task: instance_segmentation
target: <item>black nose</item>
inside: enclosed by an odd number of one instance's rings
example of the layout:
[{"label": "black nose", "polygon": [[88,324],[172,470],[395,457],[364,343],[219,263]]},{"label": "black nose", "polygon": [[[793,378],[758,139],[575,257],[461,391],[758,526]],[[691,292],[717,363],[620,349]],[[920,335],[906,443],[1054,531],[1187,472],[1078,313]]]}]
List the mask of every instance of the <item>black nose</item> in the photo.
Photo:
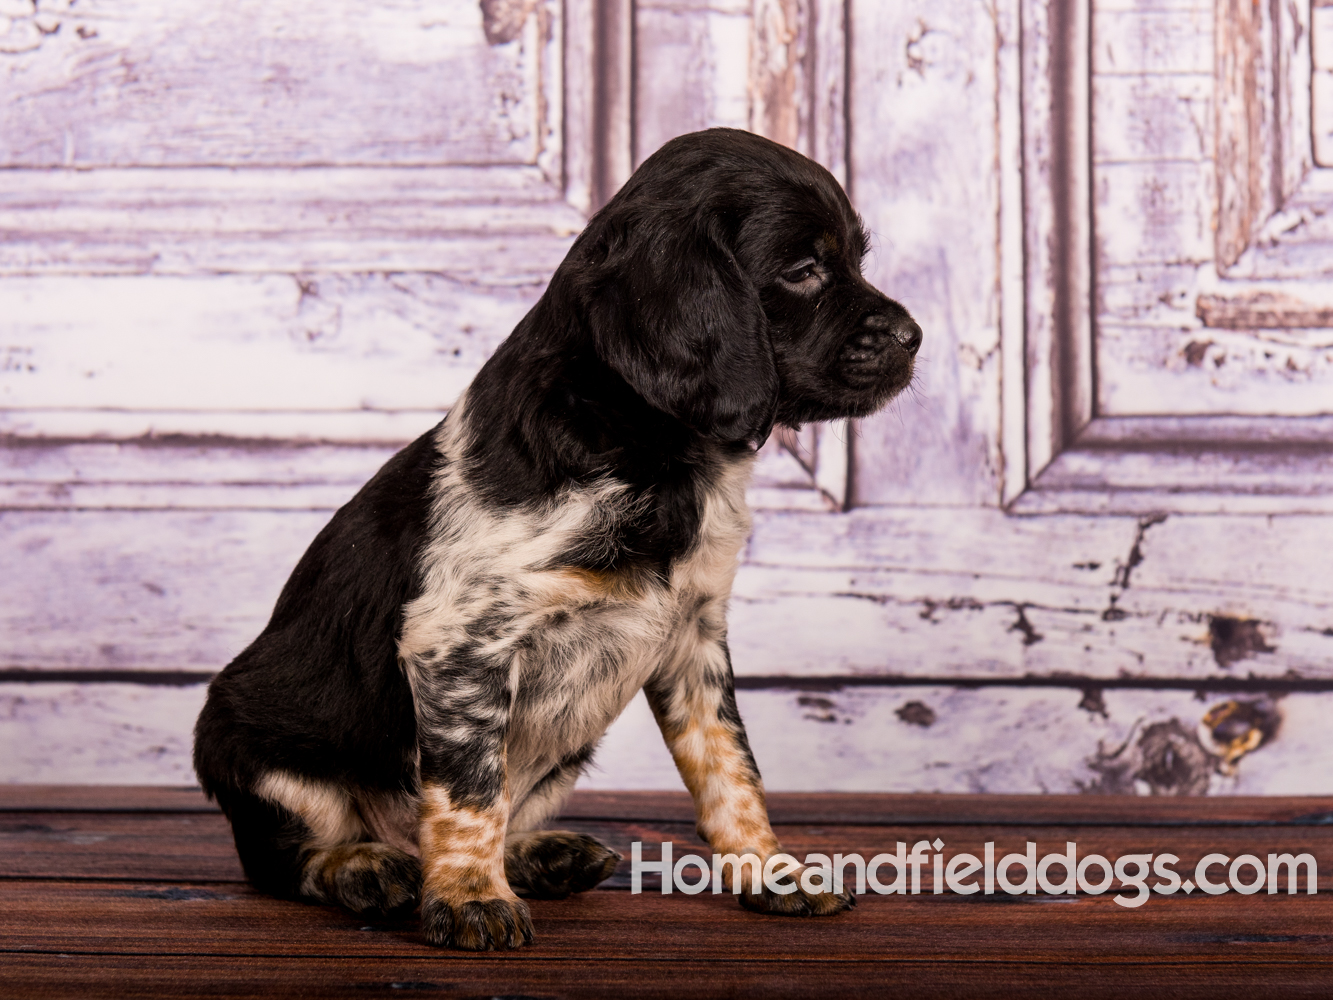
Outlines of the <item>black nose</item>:
[{"label": "black nose", "polygon": [[896,317],[882,313],[873,313],[862,319],[862,326],[882,337],[886,333],[890,335],[910,354],[915,354],[920,347],[923,337],[922,331],[918,324],[908,316],[902,315]]},{"label": "black nose", "polygon": [[922,331],[918,324],[913,320],[908,319],[905,324],[899,324],[893,331],[895,336],[909,354],[915,354],[920,347],[923,337]]}]

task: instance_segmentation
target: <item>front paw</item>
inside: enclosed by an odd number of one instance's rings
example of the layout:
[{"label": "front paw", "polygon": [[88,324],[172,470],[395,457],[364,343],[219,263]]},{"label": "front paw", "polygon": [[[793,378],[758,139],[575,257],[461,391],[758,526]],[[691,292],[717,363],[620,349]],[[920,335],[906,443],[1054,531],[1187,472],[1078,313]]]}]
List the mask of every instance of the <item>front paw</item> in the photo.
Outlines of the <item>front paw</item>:
[{"label": "front paw", "polygon": [[825,916],[845,911],[857,905],[856,897],[850,890],[814,892],[809,891],[800,885],[800,877],[806,869],[804,867],[773,881],[778,888],[792,887],[789,891],[780,893],[775,891],[766,884],[761,884],[760,892],[750,892],[748,884],[739,897],[741,905],[752,912],[796,916]]},{"label": "front paw", "polygon": [[509,949],[532,943],[533,931],[528,905],[516,897],[504,898],[446,900],[438,895],[428,894],[421,905],[421,931],[427,942],[435,946],[477,951]]},{"label": "front paw", "polygon": [[565,831],[543,831],[509,836],[506,844],[505,873],[510,887],[520,896],[543,899],[562,899],[571,894],[587,891],[609,877],[621,859],[620,855],[591,836]]}]

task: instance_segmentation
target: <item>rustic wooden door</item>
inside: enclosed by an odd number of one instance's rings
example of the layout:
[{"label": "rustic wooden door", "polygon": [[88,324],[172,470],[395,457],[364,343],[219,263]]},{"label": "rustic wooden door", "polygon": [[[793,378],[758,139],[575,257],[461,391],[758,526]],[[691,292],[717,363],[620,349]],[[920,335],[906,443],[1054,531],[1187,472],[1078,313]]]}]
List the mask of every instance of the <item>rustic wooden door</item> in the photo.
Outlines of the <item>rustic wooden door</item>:
[{"label": "rustic wooden door", "polygon": [[[257,632],[285,575],[317,528],[395,446],[429,426],[533,300],[589,211],[667,137],[714,124],[753,128],[815,156],[843,180],[876,239],[868,276],[911,309],[926,331],[917,386],[880,416],[855,424],[807,428],[766,447],[751,497],[758,514],[729,619],[741,706],[771,787],[961,791],[1329,792],[1321,725],[1333,687],[1333,586],[1323,555],[1330,542],[1329,259],[1320,242],[1330,127],[1326,8],[1186,0],[893,0],[565,0],[413,0],[355,5],[233,4],[204,16],[150,0],[17,1],[2,8],[0,146],[0,412],[4,433],[0,775],[11,780],[189,781],[189,729],[207,678]],[[672,786],[678,780],[639,704],[609,734],[590,782],[607,787]]]},{"label": "rustic wooden door", "polygon": [[[1329,147],[1326,7],[1297,4],[1126,1],[775,2],[754,4],[751,126],[799,146],[839,172],[876,238],[868,276],[911,309],[926,331],[916,391],[837,438],[849,441],[844,514],[761,510],[731,615],[741,700],[761,765],[780,787],[967,791],[1314,792],[1329,788],[1328,754],[1318,738],[1333,682],[1333,581],[1325,557],[1333,538],[1333,347],[1321,151]],[[643,780],[666,783],[670,767],[660,757]]]},{"label": "rustic wooden door", "polygon": [[190,731],[207,679],[261,628],[283,578],[315,532],[396,447],[430,428],[538,295],[591,209],[629,173],[626,10],[610,0],[388,0],[374,3],[240,2],[206,6],[149,0],[11,0],[0,7],[0,452],[2,673],[0,777],[11,780],[190,781]]}]

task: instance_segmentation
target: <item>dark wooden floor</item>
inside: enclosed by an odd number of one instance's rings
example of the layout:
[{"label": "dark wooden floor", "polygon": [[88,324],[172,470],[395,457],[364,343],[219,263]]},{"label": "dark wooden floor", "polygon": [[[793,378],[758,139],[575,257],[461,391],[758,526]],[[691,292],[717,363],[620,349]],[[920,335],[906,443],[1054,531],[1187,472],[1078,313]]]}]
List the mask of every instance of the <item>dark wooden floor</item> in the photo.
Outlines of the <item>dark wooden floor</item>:
[{"label": "dark wooden floor", "polygon": [[[1103,896],[864,896],[854,912],[834,918],[806,920],[748,915],[729,896],[628,893],[628,861],[603,888],[566,901],[533,903],[537,943],[516,953],[472,955],[423,946],[412,923],[370,924],[337,910],[273,900],[255,893],[243,880],[224,819],[193,790],[0,787],[0,997],[284,997],[424,995],[471,997],[652,997],[1093,996],[1118,997],[1333,996],[1333,799],[1162,799],[1046,796],[772,795],[771,812],[780,837],[791,852],[874,853],[925,838],[942,838],[945,852],[980,853],[985,842],[995,840],[998,852],[1020,851],[1032,839],[1043,855],[1076,840],[1080,854],[1175,853],[1183,876],[1204,853],[1312,852],[1321,862],[1319,895],[1159,895],[1132,911]],[[560,825],[597,835],[628,856],[630,842],[673,840],[677,857],[699,844],[686,797],[663,792],[576,795]]]}]

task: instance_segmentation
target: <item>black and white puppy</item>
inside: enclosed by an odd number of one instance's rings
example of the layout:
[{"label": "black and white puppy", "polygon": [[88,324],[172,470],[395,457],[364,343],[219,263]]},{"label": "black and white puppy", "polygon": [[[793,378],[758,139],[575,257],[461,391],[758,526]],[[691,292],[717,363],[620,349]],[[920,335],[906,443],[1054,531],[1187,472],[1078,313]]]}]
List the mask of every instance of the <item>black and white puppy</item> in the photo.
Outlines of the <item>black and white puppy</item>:
[{"label": "black and white puppy", "polygon": [[[699,833],[716,852],[772,856],[781,850],[768,822],[761,781],[736,707],[725,614],[739,553],[751,526],[744,495],[756,450],[775,425],[870,414],[909,383],[921,332],[904,308],[875,289],[860,275],[867,239],[842,189],[826,170],[787,148],[743,131],[716,129],[676,138],[650,157],[578,238],[541,299],[495,353],[441,424],[393,457],[317,536],[289,579],[262,634],[214,680],[196,729],[195,772],[229,817],[246,874],[262,891],[375,913],[419,907],[427,941],[471,949],[512,947],[532,940],[525,896],[550,898],[588,889],[611,873],[619,856],[588,836],[539,829],[559,809],[604,732],[642,688],[696,807]],[[803,914],[837,913],[853,901],[847,893],[771,893],[746,884],[740,901],[752,911]]]}]

